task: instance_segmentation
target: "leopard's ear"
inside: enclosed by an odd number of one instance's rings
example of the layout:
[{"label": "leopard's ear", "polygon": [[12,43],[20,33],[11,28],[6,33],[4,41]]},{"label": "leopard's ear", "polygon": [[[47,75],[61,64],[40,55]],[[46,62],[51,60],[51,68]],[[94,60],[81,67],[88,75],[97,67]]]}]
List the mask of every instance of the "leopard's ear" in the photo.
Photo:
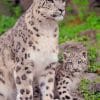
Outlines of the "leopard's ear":
[{"label": "leopard's ear", "polygon": [[88,61],[87,51],[82,51],[81,54],[81,59],[84,61]]}]

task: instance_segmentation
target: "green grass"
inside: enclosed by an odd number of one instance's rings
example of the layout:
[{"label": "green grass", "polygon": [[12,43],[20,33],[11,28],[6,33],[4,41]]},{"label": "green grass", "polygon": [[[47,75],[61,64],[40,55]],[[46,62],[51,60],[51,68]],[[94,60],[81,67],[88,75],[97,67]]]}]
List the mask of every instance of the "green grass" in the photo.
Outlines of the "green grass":
[{"label": "green grass", "polygon": [[13,17],[19,17],[21,15],[22,11],[20,7],[21,6],[16,6],[9,0],[5,0],[1,1],[5,3],[4,4],[8,7],[9,7],[9,9]]},{"label": "green grass", "polygon": [[[70,22],[64,21],[60,23],[60,43],[65,42],[65,41],[70,39],[74,39],[79,36],[77,35],[81,32],[89,29],[94,30],[99,30],[100,28],[100,17],[95,15],[96,14],[92,15],[87,16],[87,17],[82,23],[77,25],[78,24],[70,26],[70,24],[69,26]],[[97,38],[100,38],[99,34],[98,36],[97,34]]]},{"label": "green grass", "polygon": [[80,90],[83,95],[85,99],[86,100],[100,100],[100,93],[98,92],[91,91],[90,93],[89,86],[91,82],[89,80],[83,79],[80,84]]},{"label": "green grass", "polygon": [[96,35],[96,39],[99,43],[100,41],[100,33],[97,33]]},{"label": "green grass", "polygon": [[0,16],[0,35],[1,35],[11,27],[15,24],[16,20],[16,18],[7,16]]},{"label": "green grass", "polygon": [[10,2],[8,1],[10,0],[4,0],[2,1],[5,5],[6,6],[8,7],[10,12],[11,12],[11,15],[9,16],[1,15],[0,13],[0,35],[1,35],[15,24],[16,21],[21,14],[22,12],[21,8],[19,6],[15,6]]}]

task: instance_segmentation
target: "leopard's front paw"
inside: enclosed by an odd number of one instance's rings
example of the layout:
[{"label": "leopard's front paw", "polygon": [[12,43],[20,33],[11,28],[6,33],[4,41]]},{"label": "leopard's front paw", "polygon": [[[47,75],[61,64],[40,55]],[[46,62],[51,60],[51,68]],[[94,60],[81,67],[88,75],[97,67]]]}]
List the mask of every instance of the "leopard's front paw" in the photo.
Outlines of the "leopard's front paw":
[{"label": "leopard's front paw", "polygon": [[17,96],[17,99],[15,100],[33,100],[33,98],[30,94],[30,96],[25,95],[27,96],[23,95],[25,96]]}]

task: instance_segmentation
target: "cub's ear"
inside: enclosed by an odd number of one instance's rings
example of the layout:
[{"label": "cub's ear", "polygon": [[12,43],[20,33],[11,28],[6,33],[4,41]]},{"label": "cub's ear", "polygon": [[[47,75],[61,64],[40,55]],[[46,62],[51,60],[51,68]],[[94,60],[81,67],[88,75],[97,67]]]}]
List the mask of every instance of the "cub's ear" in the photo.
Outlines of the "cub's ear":
[{"label": "cub's ear", "polygon": [[86,60],[84,61],[88,61],[87,51],[83,51],[82,53],[81,51],[81,59]]},{"label": "cub's ear", "polygon": [[83,50],[82,55],[84,58],[87,58],[87,53],[88,52],[84,51]]}]

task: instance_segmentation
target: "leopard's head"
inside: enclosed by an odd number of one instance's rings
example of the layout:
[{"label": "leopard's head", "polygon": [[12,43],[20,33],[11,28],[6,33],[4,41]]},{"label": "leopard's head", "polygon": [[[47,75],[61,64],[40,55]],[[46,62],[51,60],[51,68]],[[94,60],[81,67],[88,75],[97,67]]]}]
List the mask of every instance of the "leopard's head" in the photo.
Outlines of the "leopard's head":
[{"label": "leopard's head", "polygon": [[67,71],[70,70],[72,72],[83,72],[87,70],[87,64],[88,60],[87,55],[87,51],[85,47],[81,44],[77,43],[72,43],[74,44],[68,44],[66,48],[66,51],[65,49],[63,56],[64,54],[63,62],[64,60],[64,66]]},{"label": "leopard's head", "polygon": [[36,17],[44,17],[48,19],[52,19],[58,21],[63,19],[65,14],[65,1],[67,0],[33,0],[33,4],[34,14]]}]

